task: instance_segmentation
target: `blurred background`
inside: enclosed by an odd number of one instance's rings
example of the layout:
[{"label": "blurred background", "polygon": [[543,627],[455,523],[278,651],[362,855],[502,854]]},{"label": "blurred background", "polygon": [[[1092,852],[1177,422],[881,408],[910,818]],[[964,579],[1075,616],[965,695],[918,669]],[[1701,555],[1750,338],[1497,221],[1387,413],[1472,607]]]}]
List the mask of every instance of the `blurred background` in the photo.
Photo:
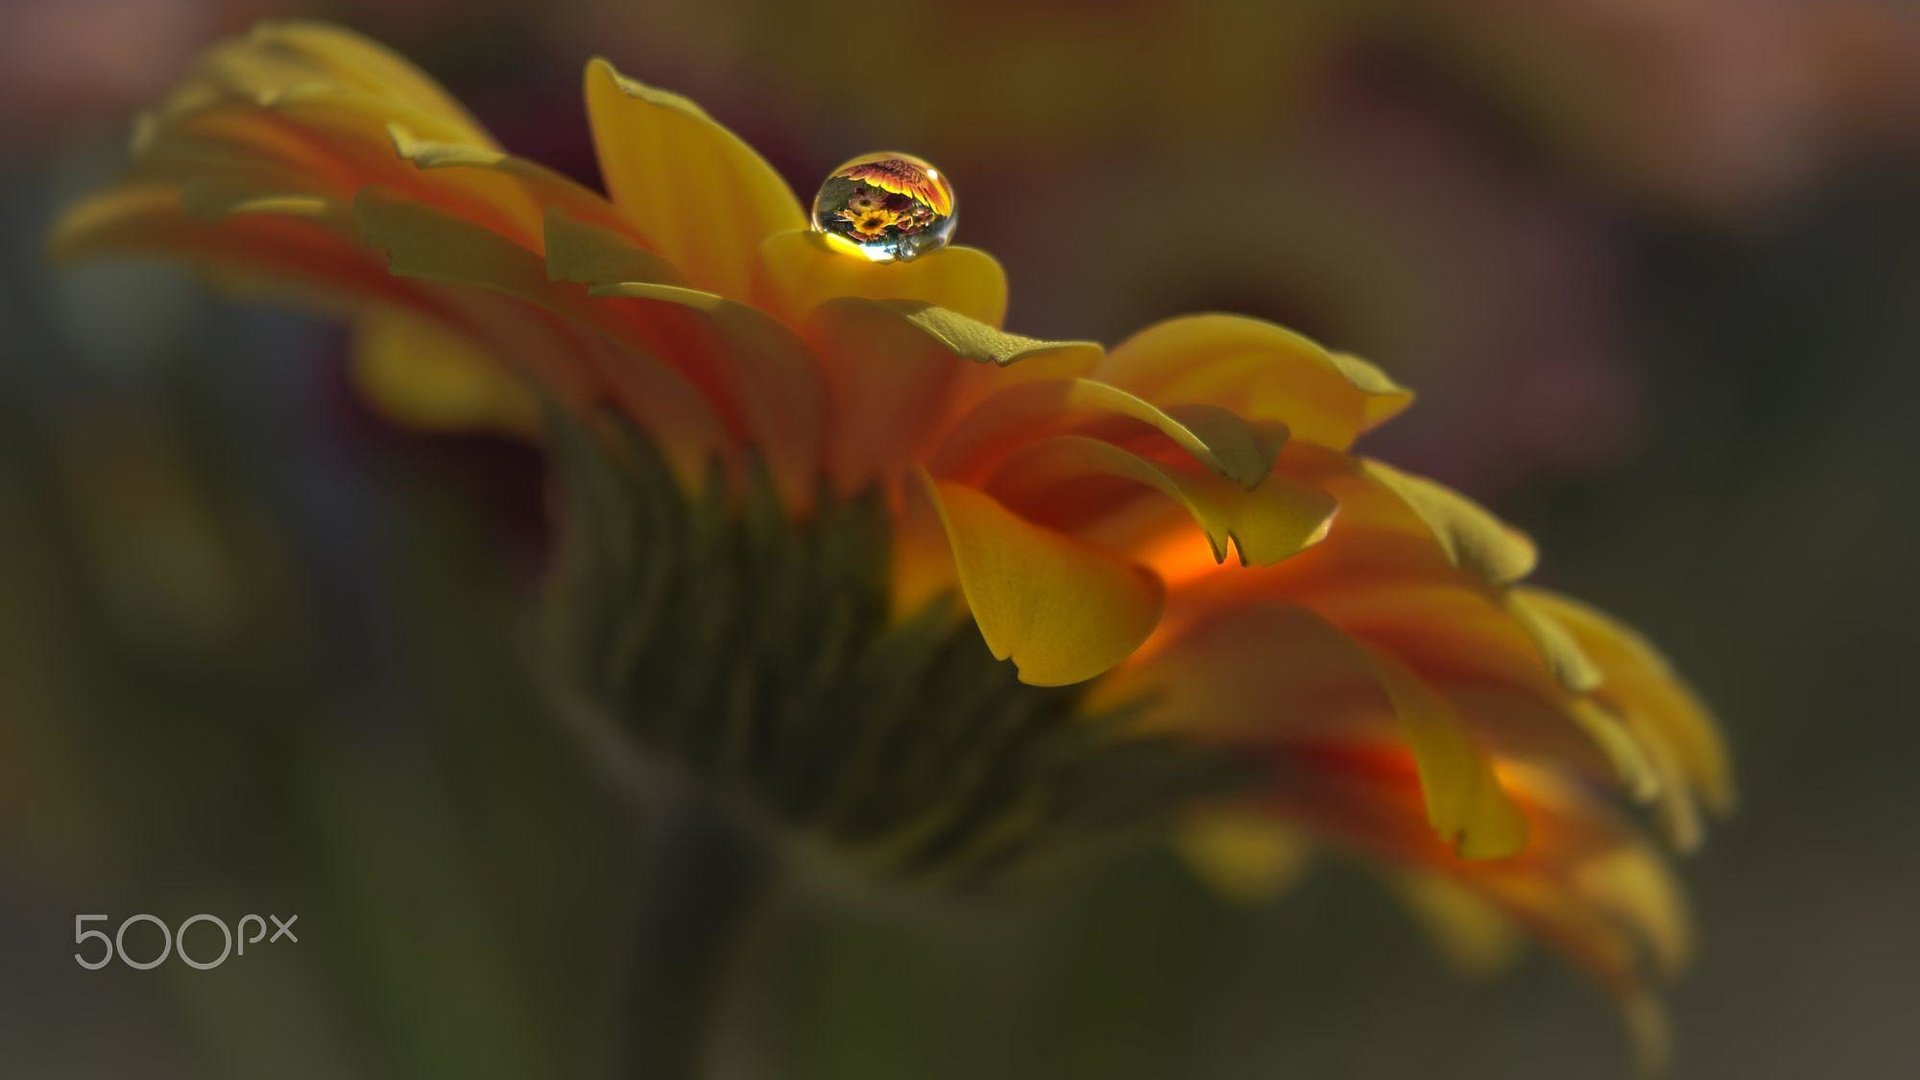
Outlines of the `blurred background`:
[{"label": "blurred background", "polygon": [[[766,153],[802,191],[851,154],[890,147],[925,154],[955,178],[965,208],[960,240],[995,252],[1011,273],[1013,330],[1110,340],[1171,313],[1222,308],[1272,318],[1378,362],[1422,397],[1368,449],[1464,487],[1542,540],[1544,582],[1603,602],[1659,640],[1722,713],[1739,761],[1744,807],[1686,867],[1705,941],[1696,971],[1673,992],[1678,1077],[1920,1076],[1911,1027],[1920,980],[1920,729],[1913,551],[1920,497],[1920,10],[1896,0],[1343,0],[809,5],[763,0],[661,5],[552,0],[5,0],[0,48],[0,762],[0,1075],[11,1077],[600,1077],[620,1055],[617,997],[637,831],[534,704],[524,637],[543,552],[540,461],[508,441],[409,435],[372,416],[346,389],[337,327],[213,296],[184,274],[150,266],[49,270],[39,242],[58,207],[117,172],[130,122],[211,40],[269,16],[325,16],[384,39],[450,85],[511,149],[593,179],[578,74],[589,54],[696,99]],[[1140,854],[1057,897],[967,916],[911,919],[785,897],[757,927],[723,1011],[725,1076],[786,1078],[1163,1077],[1620,1077],[1627,1055],[1610,1005],[1544,956],[1497,981],[1463,981],[1389,895],[1351,867],[1325,866],[1283,904],[1243,910],[1212,899],[1167,855]],[[174,924],[197,912],[299,914],[300,938],[210,970],[79,970],[69,934],[75,914],[152,912]]]}]

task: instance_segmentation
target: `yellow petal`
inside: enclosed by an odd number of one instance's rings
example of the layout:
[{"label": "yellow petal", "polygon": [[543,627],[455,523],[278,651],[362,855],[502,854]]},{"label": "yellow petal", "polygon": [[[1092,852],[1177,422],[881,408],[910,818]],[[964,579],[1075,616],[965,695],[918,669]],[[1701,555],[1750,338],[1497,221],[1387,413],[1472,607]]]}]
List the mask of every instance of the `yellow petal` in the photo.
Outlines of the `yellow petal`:
[{"label": "yellow petal", "polygon": [[1397,384],[1379,367],[1361,358],[1345,353],[1329,351],[1329,358],[1344,377],[1364,395],[1360,431],[1369,431],[1402,412],[1413,403],[1414,395],[1412,391]]},{"label": "yellow petal", "polygon": [[761,247],[774,307],[790,322],[800,323],[819,304],[842,296],[879,300],[916,301],[949,310],[993,327],[1001,325],[1008,301],[1005,273],[993,257],[978,249],[950,246],[908,261],[876,263],[856,253],[835,251],[826,235],[808,229],[770,235]]},{"label": "yellow petal", "polygon": [[1631,722],[1645,725],[1663,748],[1672,754],[1683,774],[1715,813],[1729,812],[1735,800],[1732,769],[1725,740],[1709,709],[1676,673],[1658,649],[1631,628],[1578,600],[1531,586],[1515,593],[1529,608],[1566,630],[1592,659],[1600,674],[1596,694],[1627,716]]},{"label": "yellow petal", "polygon": [[1367,476],[1391,490],[1423,521],[1452,563],[1495,584],[1509,583],[1530,574],[1537,560],[1537,551],[1531,540],[1464,496],[1436,482],[1405,473],[1377,461],[1364,460],[1361,467]]},{"label": "yellow petal", "polygon": [[1116,666],[1150,634],[1158,618],[1163,598],[1158,581],[1139,567],[1092,546],[1022,520],[976,489],[926,480],[925,487],[943,521],[967,603],[993,656],[1014,662],[1022,682],[1039,686],[1067,685],[1089,679]]},{"label": "yellow petal", "polygon": [[1504,597],[1504,608],[1528,633],[1553,672],[1562,684],[1575,693],[1586,693],[1598,687],[1603,679],[1603,674],[1576,637],[1534,602],[1529,590],[1517,588],[1507,592]]},{"label": "yellow petal", "polygon": [[787,184],[757,152],[687,99],[623,77],[603,58],[588,64],[585,76],[587,108],[604,180],[610,194],[651,241],[657,252],[678,268],[692,286],[738,300],[750,300],[762,243],[772,234],[804,228],[806,218]]},{"label": "yellow petal", "polygon": [[352,370],[354,385],[385,414],[402,424],[432,430],[491,430],[528,438],[539,430],[541,418],[538,402],[528,386],[494,355],[468,337],[417,316],[391,309],[373,312],[359,320],[355,334]]},{"label": "yellow petal", "polygon": [[1657,969],[1668,977],[1678,974],[1691,960],[1693,934],[1691,920],[1683,895],[1669,868],[1660,858],[1641,847],[1624,847],[1580,864],[1575,871],[1576,886],[1590,899],[1639,931],[1648,947]]},{"label": "yellow petal", "polygon": [[1201,402],[1222,406],[1253,420],[1274,420],[1286,424],[1296,439],[1336,449],[1346,449],[1359,434],[1410,404],[1412,395],[1365,361],[1330,353],[1312,341],[1276,325],[1240,316],[1204,314],[1171,319],[1143,330],[1114,349],[1096,376],[1162,405]]},{"label": "yellow petal", "polygon": [[1660,772],[1654,764],[1650,750],[1629,725],[1600,704],[1584,697],[1575,697],[1566,703],[1565,712],[1589,737],[1607,758],[1616,776],[1622,783],[1628,796],[1639,801],[1649,801],[1659,796],[1665,786]]}]

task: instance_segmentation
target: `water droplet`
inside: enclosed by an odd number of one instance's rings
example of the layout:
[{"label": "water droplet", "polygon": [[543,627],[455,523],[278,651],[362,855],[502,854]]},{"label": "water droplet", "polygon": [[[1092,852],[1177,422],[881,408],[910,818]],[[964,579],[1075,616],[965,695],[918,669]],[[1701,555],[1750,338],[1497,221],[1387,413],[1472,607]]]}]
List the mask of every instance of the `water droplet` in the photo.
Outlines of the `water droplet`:
[{"label": "water droplet", "polygon": [[823,183],[813,205],[812,227],[817,231],[848,240],[864,255],[875,262],[906,261],[947,245],[957,224],[955,193],[945,174],[923,159],[902,153],[884,152],[859,156],[838,168]]}]

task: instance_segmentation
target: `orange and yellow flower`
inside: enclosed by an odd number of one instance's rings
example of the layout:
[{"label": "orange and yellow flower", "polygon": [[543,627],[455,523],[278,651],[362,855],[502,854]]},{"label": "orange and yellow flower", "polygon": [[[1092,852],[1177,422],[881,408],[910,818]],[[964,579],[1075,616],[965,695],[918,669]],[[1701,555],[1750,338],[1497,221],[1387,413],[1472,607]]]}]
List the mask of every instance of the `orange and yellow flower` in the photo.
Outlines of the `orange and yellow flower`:
[{"label": "orange and yellow flower", "polygon": [[900,216],[890,211],[883,209],[856,210],[851,208],[838,216],[848,224],[856,237],[864,240],[877,239],[883,236],[888,228],[900,224]]},{"label": "orange and yellow flower", "polygon": [[1002,331],[1007,281],[990,255],[957,246],[891,265],[848,256],[808,226],[794,193],[757,153],[686,99],[630,80],[599,59],[586,67],[586,101],[607,195],[505,152],[431,80],[386,50],[337,28],[275,24],[218,47],[139,127],[131,176],[68,214],[53,243],[64,257],[147,252],[189,261],[220,276],[286,284],[357,319],[356,369],[366,390],[395,414],[422,424],[532,428],[541,399],[578,418],[612,411],[646,436],[684,489],[765,476],[786,519],[804,523],[826,499],[877,496],[890,524],[889,605],[903,621],[940,595],[958,596],[990,652],[1032,686],[1081,686],[1088,710],[1132,703],[1141,730],[1229,753],[1261,778],[1251,790],[1187,807],[1181,837],[1201,868],[1235,892],[1276,886],[1306,841],[1362,854],[1391,869],[1466,941],[1504,941],[1502,927],[1524,928],[1561,950],[1620,996],[1651,1032],[1653,979],[1683,964],[1691,933],[1666,860],[1617,802],[1650,804],[1666,837],[1683,849],[1700,840],[1702,810],[1726,812],[1734,796],[1725,751],[1710,716],[1647,643],[1592,607],[1522,584],[1536,561],[1531,541],[1458,493],[1354,452],[1355,440],[1408,406],[1413,396],[1372,365],[1265,322],[1225,315],[1179,317],[1144,329],[1108,352],[1092,342],[1037,340]]}]

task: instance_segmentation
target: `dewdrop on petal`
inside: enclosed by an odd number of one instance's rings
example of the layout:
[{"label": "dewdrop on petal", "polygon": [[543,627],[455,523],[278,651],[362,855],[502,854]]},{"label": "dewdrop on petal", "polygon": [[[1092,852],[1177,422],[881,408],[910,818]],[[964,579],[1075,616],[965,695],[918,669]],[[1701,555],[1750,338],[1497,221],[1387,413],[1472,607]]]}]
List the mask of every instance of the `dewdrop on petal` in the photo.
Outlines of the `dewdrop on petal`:
[{"label": "dewdrop on petal", "polygon": [[957,221],[955,194],[947,176],[924,159],[903,153],[884,152],[862,155],[837,168],[822,185],[814,200],[811,218],[812,229],[849,241],[859,252],[874,262],[907,261],[945,246],[951,240]]}]

